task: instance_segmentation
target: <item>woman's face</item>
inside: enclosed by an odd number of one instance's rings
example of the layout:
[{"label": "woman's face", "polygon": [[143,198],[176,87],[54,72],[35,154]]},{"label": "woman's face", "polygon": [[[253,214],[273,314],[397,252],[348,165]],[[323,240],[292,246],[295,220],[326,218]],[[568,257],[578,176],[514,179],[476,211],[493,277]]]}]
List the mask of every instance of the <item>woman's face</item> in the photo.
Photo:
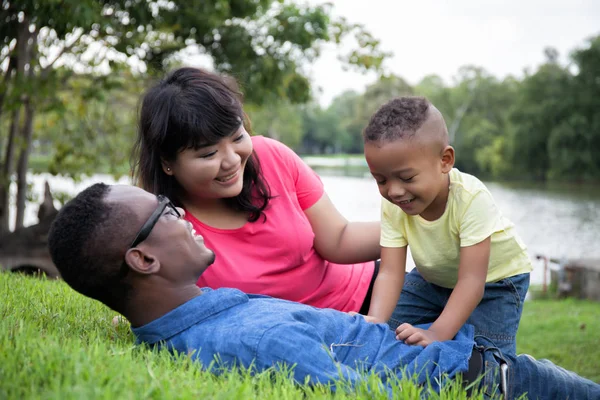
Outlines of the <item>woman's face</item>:
[{"label": "woman's face", "polygon": [[184,197],[196,199],[218,199],[234,197],[241,192],[243,185],[243,176],[246,164],[253,150],[252,142],[248,133],[242,125],[235,133],[222,139],[216,144],[196,149],[186,149],[179,153],[175,162],[163,162],[163,172],[174,177],[185,192]]}]

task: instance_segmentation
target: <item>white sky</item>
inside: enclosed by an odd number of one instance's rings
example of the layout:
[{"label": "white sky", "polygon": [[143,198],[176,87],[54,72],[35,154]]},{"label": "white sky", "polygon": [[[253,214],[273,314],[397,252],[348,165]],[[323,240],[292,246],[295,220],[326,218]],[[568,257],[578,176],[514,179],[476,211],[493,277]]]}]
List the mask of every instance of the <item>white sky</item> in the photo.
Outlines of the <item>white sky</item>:
[{"label": "white sky", "polygon": [[[522,76],[523,69],[527,67],[533,70],[544,61],[543,48],[551,46],[559,51],[562,62],[566,62],[569,51],[584,45],[587,38],[600,34],[600,0],[369,0],[329,0],[334,6],[334,14],[346,17],[351,22],[363,24],[381,43],[384,50],[391,51],[394,55],[385,63],[386,70],[401,76],[413,85],[428,74],[438,74],[450,85],[460,66],[470,64],[481,66],[500,79],[508,75]],[[328,105],[334,97],[349,89],[360,91],[375,80],[375,75],[343,71],[334,48],[328,48],[309,70],[321,105]],[[308,0],[309,4],[320,4],[323,0]]]}]

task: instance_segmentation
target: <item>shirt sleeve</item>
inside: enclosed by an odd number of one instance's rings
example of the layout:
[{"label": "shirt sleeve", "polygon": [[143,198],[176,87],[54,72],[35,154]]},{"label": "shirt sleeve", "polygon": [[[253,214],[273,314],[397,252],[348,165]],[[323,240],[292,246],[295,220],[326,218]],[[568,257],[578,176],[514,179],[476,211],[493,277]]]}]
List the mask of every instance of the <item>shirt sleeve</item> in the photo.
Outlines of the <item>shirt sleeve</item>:
[{"label": "shirt sleeve", "polygon": [[353,387],[364,379],[357,370],[337,361],[334,354],[330,351],[310,325],[298,322],[293,323],[283,323],[267,330],[259,342],[257,353],[258,367],[273,368],[279,371],[291,370],[293,378],[297,383],[313,385],[318,384],[331,385],[332,390],[336,391],[336,385],[341,379],[345,382],[344,387],[348,386]]},{"label": "shirt sleeve", "polygon": [[282,143],[272,139],[265,138],[266,141],[278,155],[283,162],[293,181],[295,188],[299,204],[302,210],[306,210],[316,203],[324,195],[324,186],[319,176],[291,149]]},{"label": "shirt sleeve", "polygon": [[380,245],[384,247],[403,247],[409,245],[401,228],[401,223],[402,213],[397,206],[382,198],[381,213],[381,228]]},{"label": "shirt sleeve", "polygon": [[502,216],[490,193],[484,189],[475,194],[460,220],[460,225],[459,234],[461,247],[468,247],[480,243],[499,229],[500,223]]}]

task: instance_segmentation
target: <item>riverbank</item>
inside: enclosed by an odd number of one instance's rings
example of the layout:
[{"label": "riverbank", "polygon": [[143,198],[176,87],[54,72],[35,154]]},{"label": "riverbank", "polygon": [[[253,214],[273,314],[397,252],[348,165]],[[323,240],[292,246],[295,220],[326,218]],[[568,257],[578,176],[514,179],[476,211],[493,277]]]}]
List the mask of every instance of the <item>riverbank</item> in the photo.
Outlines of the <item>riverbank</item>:
[{"label": "riverbank", "polygon": [[[175,360],[165,352],[158,352],[136,347],[127,325],[114,326],[111,322],[115,313],[107,308],[72,291],[64,282],[45,280],[4,273],[0,273],[0,393],[0,398],[59,398],[63,399],[126,398],[174,398],[217,398],[304,399],[323,398],[348,399],[364,396],[375,399],[388,397],[377,389],[377,380],[372,378],[355,393],[331,395],[325,388],[310,389],[294,386],[285,374],[251,376],[247,374],[228,374],[218,377],[202,372],[184,355]],[[547,357],[565,367],[596,381],[600,381],[600,349],[597,345],[597,333],[600,329],[600,321],[597,316],[600,310],[599,304],[572,300],[564,301],[534,300],[526,303],[523,319],[518,337],[518,350],[538,358]],[[398,399],[418,398],[417,389],[413,384],[402,382],[402,390],[394,391]],[[441,395],[430,398],[466,399],[465,392],[446,387]]]}]

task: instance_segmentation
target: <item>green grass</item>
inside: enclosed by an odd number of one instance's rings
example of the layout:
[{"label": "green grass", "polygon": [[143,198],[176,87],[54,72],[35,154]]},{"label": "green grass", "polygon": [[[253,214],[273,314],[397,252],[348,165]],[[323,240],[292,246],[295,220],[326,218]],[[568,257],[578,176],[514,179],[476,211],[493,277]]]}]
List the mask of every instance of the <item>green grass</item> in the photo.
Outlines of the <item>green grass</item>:
[{"label": "green grass", "polygon": [[517,352],[530,354],[537,358],[546,358],[563,367],[579,374],[596,382],[600,383],[600,343],[599,337],[600,327],[600,303],[573,299],[554,300],[549,298],[525,302],[522,319],[517,337]]},{"label": "green grass", "polygon": [[[173,357],[168,353],[135,346],[132,335],[125,324],[114,327],[111,322],[116,313],[98,303],[73,292],[64,282],[39,279],[0,272],[0,399],[36,398],[43,399],[167,399],[171,398],[262,399],[323,399],[388,398],[378,387],[378,378],[372,376],[354,391],[339,391],[334,394],[324,387],[310,388],[293,384],[287,373],[251,375],[246,371],[237,371],[217,376],[204,372],[186,356]],[[539,358],[551,350],[550,357],[566,366],[598,381],[600,368],[592,365],[600,354],[592,344],[597,342],[592,335],[600,326],[591,316],[598,311],[598,306],[582,302],[536,302],[527,304],[520,338],[520,348]],[[546,313],[556,331],[568,335],[559,346],[551,345],[551,341],[539,338],[553,336],[536,330],[544,318],[538,316]],[[394,399],[417,399],[422,389],[408,381],[394,382]],[[466,399],[466,393],[456,385],[449,385],[439,394],[433,394],[430,399]],[[588,332],[561,330],[564,319],[577,322],[586,321]],[[581,337],[575,348],[569,345],[575,336]]]}]

